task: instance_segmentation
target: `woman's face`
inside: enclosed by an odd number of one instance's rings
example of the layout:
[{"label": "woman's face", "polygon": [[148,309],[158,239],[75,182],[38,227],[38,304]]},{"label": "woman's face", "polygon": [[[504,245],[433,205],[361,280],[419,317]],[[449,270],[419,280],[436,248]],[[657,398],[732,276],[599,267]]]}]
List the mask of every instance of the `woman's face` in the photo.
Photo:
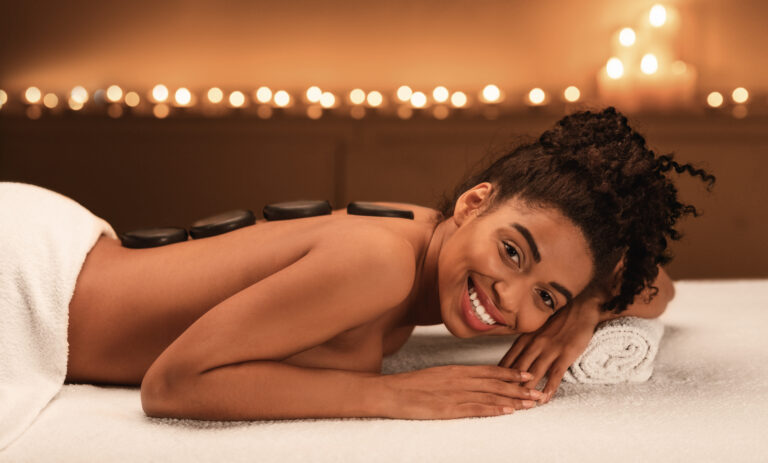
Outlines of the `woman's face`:
[{"label": "woman's face", "polygon": [[[509,200],[485,216],[478,216],[489,204],[494,185],[484,182],[465,192],[458,200],[452,219],[458,229],[443,243],[438,260],[438,280],[441,316],[444,324],[455,337],[468,338],[484,335],[503,335],[536,331],[551,316],[582,292],[591,279],[593,271],[592,257],[586,240],[579,229],[556,209],[531,209],[515,198]],[[476,299],[483,308],[477,309],[472,299]]]}]

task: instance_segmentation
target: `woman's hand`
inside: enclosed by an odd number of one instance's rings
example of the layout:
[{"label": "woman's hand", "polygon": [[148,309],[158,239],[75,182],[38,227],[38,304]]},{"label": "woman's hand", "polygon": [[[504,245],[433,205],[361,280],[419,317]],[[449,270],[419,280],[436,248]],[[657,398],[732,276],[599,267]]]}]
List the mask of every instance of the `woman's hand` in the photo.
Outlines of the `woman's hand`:
[{"label": "woman's hand", "polygon": [[543,396],[540,391],[521,386],[520,383],[533,377],[514,369],[488,365],[469,366],[459,365],[449,365],[428,368],[415,371],[376,377],[376,381],[383,386],[382,393],[386,396],[382,399],[389,404],[387,415],[392,418],[419,419],[450,419],[468,417],[493,416],[511,413],[515,410],[523,408],[530,408],[536,405],[535,401]]},{"label": "woman's hand", "polygon": [[498,365],[531,372],[534,377],[523,386],[534,388],[546,372],[548,379],[547,383],[543,390],[544,396],[541,403],[547,403],[555,393],[566,371],[584,351],[589,343],[599,322],[599,312],[592,305],[597,304],[597,300],[580,301],[576,298],[571,306],[562,309],[547,320],[545,324],[535,332],[520,334]]}]

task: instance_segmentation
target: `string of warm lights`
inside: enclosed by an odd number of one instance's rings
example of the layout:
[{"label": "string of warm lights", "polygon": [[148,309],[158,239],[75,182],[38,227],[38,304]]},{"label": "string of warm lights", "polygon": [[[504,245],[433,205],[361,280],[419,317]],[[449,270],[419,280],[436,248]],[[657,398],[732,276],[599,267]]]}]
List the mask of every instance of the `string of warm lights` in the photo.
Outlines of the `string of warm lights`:
[{"label": "string of warm lights", "polygon": [[[489,119],[497,118],[503,111],[512,111],[521,107],[572,106],[583,101],[582,91],[572,84],[561,91],[556,103],[550,93],[537,86],[519,97],[520,105],[510,102],[507,93],[494,84],[488,84],[475,93],[438,86],[429,91],[416,90],[402,84],[387,97],[379,90],[366,91],[360,88],[338,94],[313,86],[293,94],[286,90],[261,86],[252,91],[234,90],[226,92],[217,86],[196,92],[183,86],[173,91],[161,83],[145,92],[124,89],[117,85],[94,90],[92,94],[82,86],[76,86],[60,98],[55,92],[43,92],[39,87],[31,86],[22,91],[17,106],[32,120],[47,114],[87,112],[102,114],[117,118],[127,115],[146,116],[163,119],[171,115],[198,114],[209,116],[220,116],[235,111],[268,119],[277,113],[319,119],[328,111],[360,120],[370,113],[409,119],[418,111],[440,120],[455,114],[480,114]],[[679,16],[674,8],[656,4],[642,17],[636,29],[623,26],[612,41],[613,54],[597,74],[598,94],[596,99],[628,112],[649,108],[670,110],[688,107],[695,101],[711,110],[727,108],[725,98],[720,91],[710,90],[705,97],[695,95],[696,70],[681,60],[673,58],[671,43],[679,22]],[[741,119],[748,115],[747,105],[752,100],[746,87],[736,87],[731,92],[731,116]],[[0,88],[0,115],[5,106],[11,106],[7,92]]]}]

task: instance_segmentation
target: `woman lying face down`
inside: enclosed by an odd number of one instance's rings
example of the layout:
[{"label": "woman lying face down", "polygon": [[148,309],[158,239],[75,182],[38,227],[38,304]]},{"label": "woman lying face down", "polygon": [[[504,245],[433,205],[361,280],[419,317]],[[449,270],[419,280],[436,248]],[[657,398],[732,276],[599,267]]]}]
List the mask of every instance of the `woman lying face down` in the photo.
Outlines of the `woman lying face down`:
[{"label": "woman lying face down", "polygon": [[[587,111],[567,116],[533,142],[520,145],[462,183],[436,210],[416,206],[416,220],[347,215],[340,209],[331,215],[257,224],[214,237],[144,250],[114,249],[112,264],[86,263],[82,295],[72,298],[71,379],[95,377],[94,369],[115,371],[101,380],[112,383],[124,371],[125,382],[141,381],[142,406],[149,416],[221,420],[329,417],[377,417],[433,419],[497,415],[548,401],[569,365],[584,351],[599,321],[626,314],[651,318],[662,313],[675,290],[661,267],[670,261],[666,240],[681,238],[672,227],[682,215],[697,210],[678,201],[676,189],[665,173],[673,168],[714,182],[714,177],[651,151],[622,115],[610,108],[598,113]],[[498,365],[476,366],[451,365],[381,376],[381,357],[401,347],[415,326],[439,323],[459,338],[521,334]],[[120,300],[126,314],[94,322],[100,315],[94,308]],[[78,359],[80,351],[105,353],[90,362]],[[534,388],[545,375],[550,378],[543,392]],[[110,296],[107,281],[123,282]],[[96,333],[108,333],[101,342],[91,341]]]}]

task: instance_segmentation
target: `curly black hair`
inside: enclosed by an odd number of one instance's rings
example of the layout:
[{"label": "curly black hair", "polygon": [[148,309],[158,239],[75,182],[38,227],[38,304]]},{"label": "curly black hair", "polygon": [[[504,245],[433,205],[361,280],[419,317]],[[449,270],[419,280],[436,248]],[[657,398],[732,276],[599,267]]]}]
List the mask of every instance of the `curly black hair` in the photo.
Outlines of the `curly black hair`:
[{"label": "curly black hair", "polygon": [[[624,311],[644,289],[650,288],[648,303],[658,292],[658,288],[652,285],[658,274],[658,265],[665,266],[673,257],[667,247],[667,238],[678,241],[683,235],[673,228],[678,220],[685,214],[701,215],[694,206],[678,202],[676,186],[663,174],[673,169],[678,173],[686,172],[708,182],[707,191],[711,191],[716,179],[705,171],[673,160],[674,153],[658,156],[646,146],[646,140],[628,125],[627,118],[611,106],[599,112],[581,111],[564,117],[535,141],[521,144],[496,160],[487,168],[471,176],[455,188],[452,196],[443,196],[437,208],[443,220],[453,215],[454,206],[461,193],[484,181],[492,183],[496,191],[483,215],[493,211],[506,200],[515,197],[535,208],[555,207],[581,229],[589,244],[594,264],[594,274],[585,292],[599,292],[607,297],[599,309],[617,314]],[[623,258],[623,264],[614,276],[613,271]]]}]

